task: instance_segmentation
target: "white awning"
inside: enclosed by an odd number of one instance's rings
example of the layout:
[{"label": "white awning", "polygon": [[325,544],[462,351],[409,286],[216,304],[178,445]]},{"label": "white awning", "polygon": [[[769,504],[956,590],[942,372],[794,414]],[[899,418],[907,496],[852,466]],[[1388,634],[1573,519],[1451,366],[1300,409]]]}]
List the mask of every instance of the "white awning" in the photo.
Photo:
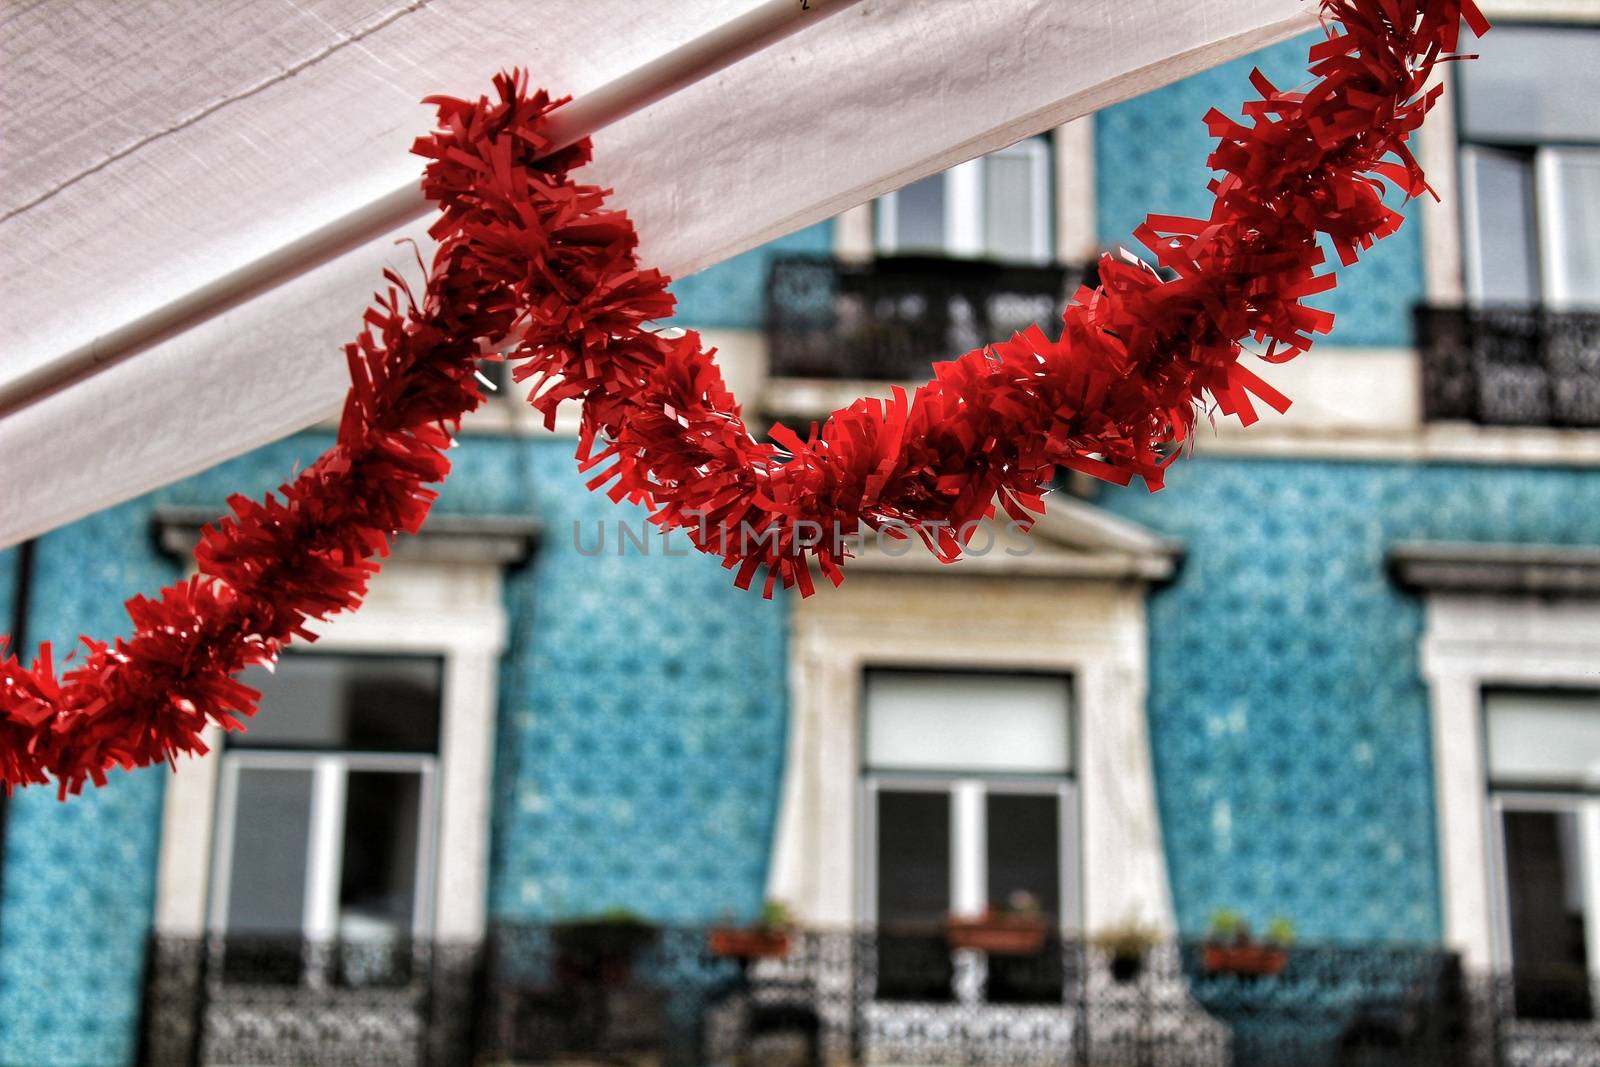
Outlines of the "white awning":
[{"label": "white awning", "polygon": [[[346,386],[342,346],[355,332],[385,264],[416,276],[413,254],[394,240],[424,235],[426,220],[411,221],[129,353],[99,372],[70,374],[45,395],[24,387],[60,359],[417,181],[422,163],[407,150],[431,122],[421,96],[485,93],[496,69],[525,65],[534,83],[579,98],[763,5],[756,0],[309,0],[53,5],[12,0],[3,7],[0,154],[0,396],[11,396],[0,418],[0,545],[13,543],[174,480],[309,425],[336,410]],[[928,174],[1306,29],[1317,12],[1307,0],[866,0],[822,20],[797,22],[798,32],[597,132],[589,180],[611,186],[638,223],[644,261],[679,277]]]}]

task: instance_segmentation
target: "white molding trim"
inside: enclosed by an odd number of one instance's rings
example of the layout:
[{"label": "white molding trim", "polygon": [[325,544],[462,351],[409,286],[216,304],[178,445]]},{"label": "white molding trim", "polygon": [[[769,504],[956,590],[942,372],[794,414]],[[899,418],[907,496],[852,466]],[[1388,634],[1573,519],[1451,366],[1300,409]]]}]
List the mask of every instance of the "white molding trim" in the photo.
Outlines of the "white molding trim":
[{"label": "white molding trim", "polygon": [[[1137,578],[1073,578],[879,571],[867,568],[827,596],[794,601],[790,645],[791,707],[786,765],[769,894],[785,901],[804,924],[847,925],[861,921],[857,888],[861,872],[859,714],[862,674],[868,666],[1047,671],[1073,677],[1081,842],[1081,914],[1063,917],[1064,926],[1092,931],[1133,918],[1170,932],[1175,925],[1160,835],[1145,712],[1146,675],[1145,583]],[[983,620],[983,625],[951,625],[951,620]]]},{"label": "white molding trim", "polygon": [[1054,164],[1055,259],[1057,263],[1076,266],[1091,262],[1101,249],[1097,228],[1097,196],[1094,115],[1090,113],[1055,129],[1053,134]]},{"label": "white molding trim", "polygon": [[834,254],[838,259],[848,262],[869,262],[876,254],[874,211],[874,201],[868,201],[845,210],[834,218],[833,243]]},{"label": "white molding trim", "polygon": [[[437,654],[444,658],[438,790],[437,843],[432,936],[443,941],[474,941],[482,937],[486,923],[493,746],[496,721],[498,660],[508,641],[508,616],[502,602],[502,569],[499,562],[412,563],[396,559],[374,578],[362,610],[313,627],[320,637],[307,652],[371,652]],[[196,937],[206,931],[222,734],[215,727],[206,734],[209,754],[180,761],[166,784],[157,880],[155,923],[159,932]]]},{"label": "white molding trim", "polygon": [[1492,20],[1511,21],[1522,20],[1555,22],[1600,23],[1600,7],[1591,0],[1479,0],[1479,6],[1485,16]]},{"label": "white molding trim", "polygon": [[1445,63],[1429,84],[1443,82],[1446,86],[1445,95],[1417,133],[1417,158],[1439,200],[1425,194],[1420,198],[1420,213],[1425,299],[1431,305],[1456,305],[1465,300],[1463,243],[1464,209],[1459,169],[1459,149],[1455,115],[1456,95],[1449,65]]},{"label": "white molding trim", "polygon": [[1462,953],[1465,964],[1477,970],[1508,963],[1495,935],[1500,904],[1494,884],[1482,724],[1482,689],[1487,685],[1594,686],[1600,655],[1600,599],[1561,599],[1436,592],[1426,596],[1426,621],[1421,643],[1421,672],[1429,685],[1445,943]]}]

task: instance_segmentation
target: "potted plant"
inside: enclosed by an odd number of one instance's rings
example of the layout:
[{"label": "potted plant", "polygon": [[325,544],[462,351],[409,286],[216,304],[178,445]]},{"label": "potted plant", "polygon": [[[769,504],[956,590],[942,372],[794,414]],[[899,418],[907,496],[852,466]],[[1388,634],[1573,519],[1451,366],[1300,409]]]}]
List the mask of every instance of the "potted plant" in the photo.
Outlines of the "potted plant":
[{"label": "potted plant", "polygon": [[1030,893],[1018,892],[1010,895],[1004,907],[989,906],[977,917],[949,917],[946,922],[947,939],[952,948],[980,950],[991,955],[1008,956],[1030,956],[1040,954],[1050,933],[1050,918],[1040,909],[1037,899]]},{"label": "potted plant", "polygon": [[709,949],[713,956],[743,960],[786,957],[790,951],[792,918],[787,906],[780,900],[768,900],[764,904],[757,922],[750,926],[721,925],[712,929],[709,935]]},{"label": "potted plant", "polygon": [[657,941],[659,928],[626,909],[613,908],[594,916],[568,920],[555,925],[552,931],[556,952],[556,970],[568,982],[616,987],[625,985],[631,977],[633,964],[639,953]]},{"label": "potted plant", "polygon": [[1133,920],[1117,925],[1103,930],[1093,938],[1093,943],[1107,954],[1111,974],[1115,982],[1126,984],[1137,980],[1143,971],[1147,954],[1157,941],[1156,930]]},{"label": "potted plant", "polygon": [[1203,953],[1205,971],[1214,974],[1229,974],[1243,978],[1280,975],[1287,963],[1288,949],[1295,937],[1295,928],[1289,920],[1280,916],[1270,920],[1266,939],[1259,941],[1255,940],[1248,925],[1239,913],[1230,909],[1220,909],[1213,914]]}]

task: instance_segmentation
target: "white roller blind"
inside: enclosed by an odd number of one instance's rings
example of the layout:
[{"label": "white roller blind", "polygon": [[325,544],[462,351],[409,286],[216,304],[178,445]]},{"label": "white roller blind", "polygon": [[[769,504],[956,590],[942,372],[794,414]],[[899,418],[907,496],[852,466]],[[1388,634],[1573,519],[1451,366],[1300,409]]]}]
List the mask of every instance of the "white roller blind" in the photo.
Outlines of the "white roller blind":
[{"label": "white roller blind", "polygon": [[865,760],[871,770],[925,770],[1064,774],[1071,766],[1069,683],[1064,677],[968,673],[873,671],[867,677]]},{"label": "white roller blind", "polygon": [[1600,786],[1600,692],[1492,693],[1485,695],[1486,726],[1489,772],[1491,780],[1541,784],[1590,785]]}]

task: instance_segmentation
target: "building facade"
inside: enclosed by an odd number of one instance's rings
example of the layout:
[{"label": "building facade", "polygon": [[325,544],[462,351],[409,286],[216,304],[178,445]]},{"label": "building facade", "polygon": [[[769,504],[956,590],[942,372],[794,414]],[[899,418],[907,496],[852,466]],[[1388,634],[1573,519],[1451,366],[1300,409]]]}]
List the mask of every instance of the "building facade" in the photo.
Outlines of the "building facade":
[{"label": "building facade", "polygon": [[[775,897],[807,928],[870,929],[972,913],[1025,890],[1066,930],[1091,934],[1137,921],[1167,936],[1203,936],[1220,908],[1262,927],[1284,915],[1304,941],[1443,947],[1474,971],[1518,969],[1571,984],[1600,964],[1600,270],[1600,127],[1587,103],[1600,95],[1600,28],[1589,5],[1552,3],[1496,29],[1423,135],[1418,152],[1443,202],[1409,204],[1405,227],[1366,256],[1324,301],[1338,325],[1308,357],[1265,374],[1297,403],[1253,428],[1206,427],[1160,493],[1063,481],[1035,534],[948,568],[887,542],[866,544],[842,589],[804,599],[737,591],[728,572],[582,486],[568,427],[549,435],[515,401],[495,399],[466,426],[435,519],[378,579],[369,605],[256,681],[267,695],[259,722],[203,759],[123,776],[64,805],[45,789],[7,801],[0,897],[0,1065],[82,1067],[161,1061],[148,1036],[158,939],[268,933],[321,941],[481,944],[494,928],[627,912],[665,926],[751,920]],[[1205,110],[1238,100],[1254,63],[1281,86],[1302,80],[1304,38],[1149,94],[929,179],[677,283],[678,323],[707,333],[746,407],[794,422],[926,373],[928,356],[978,345],[1012,323],[1046,318],[1083,263],[1126,240],[1146,211],[1205,211]],[[0,554],[0,613],[32,644],[121,632],[123,599],[178,578],[199,522],[232,492],[266,492],[332,439],[318,427]],[[340,966],[294,959],[286,985],[338,986]],[[1582,1004],[1551,1022],[1580,1044],[1596,1038]]]}]

